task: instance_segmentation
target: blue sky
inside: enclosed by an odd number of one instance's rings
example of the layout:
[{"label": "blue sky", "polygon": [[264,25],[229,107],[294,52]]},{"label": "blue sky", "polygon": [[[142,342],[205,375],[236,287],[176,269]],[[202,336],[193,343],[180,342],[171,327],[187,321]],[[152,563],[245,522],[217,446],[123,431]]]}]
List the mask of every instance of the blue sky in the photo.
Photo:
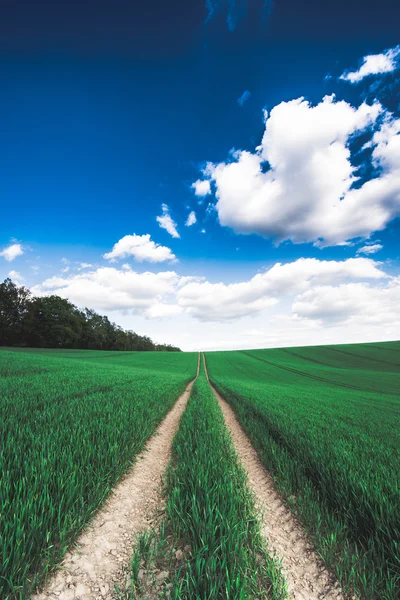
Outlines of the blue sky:
[{"label": "blue sky", "polygon": [[[330,7],[311,2],[300,11],[294,2],[231,1],[130,3],[126,1],[53,3],[43,0],[38,3],[18,2],[3,9],[0,27],[0,134],[0,250],[19,245],[23,254],[0,254],[0,277],[10,274],[38,293],[58,293],[108,314],[123,326],[187,348],[259,346],[398,338],[400,317],[394,308],[398,298],[400,207],[396,154],[400,113],[397,22],[393,3],[386,0],[376,5],[340,2]],[[290,266],[301,280],[289,290],[253,281],[254,276],[269,278],[277,263]],[[175,223],[179,238],[162,228],[156,217],[168,217]],[[273,183],[254,174],[245,161],[246,156],[263,174],[274,171]],[[204,196],[195,194],[195,181],[208,181],[211,193]],[[365,56],[373,57],[365,76],[359,71]],[[113,258],[104,258],[119,240],[125,240]],[[362,185],[380,178],[378,191]],[[154,281],[134,279],[146,272],[154,275]],[[347,73],[359,73],[357,82],[339,76]],[[184,226],[193,210],[197,222]],[[383,305],[385,320],[375,313]],[[175,273],[166,285],[164,273]],[[346,172],[346,162],[359,170]],[[368,307],[362,297],[375,297]],[[377,251],[359,252],[368,245]],[[330,209],[342,201],[340,212]],[[352,189],[363,188],[356,199]],[[215,167],[203,173],[208,162]]]}]

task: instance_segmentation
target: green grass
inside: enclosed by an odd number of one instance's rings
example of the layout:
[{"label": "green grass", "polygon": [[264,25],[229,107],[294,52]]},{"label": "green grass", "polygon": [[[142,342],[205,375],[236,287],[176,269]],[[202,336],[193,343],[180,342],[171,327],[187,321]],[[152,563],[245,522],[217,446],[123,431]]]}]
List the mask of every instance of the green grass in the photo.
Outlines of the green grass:
[{"label": "green grass", "polygon": [[0,355],[0,467],[1,476],[0,497],[0,598],[26,600],[34,587],[54,565],[60,561],[66,549],[104,500],[112,487],[133,462],[135,457],[196,372],[197,353],[128,353],[89,351],[2,351]]},{"label": "green grass", "polygon": [[318,552],[335,571],[345,590],[369,599],[396,600],[400,595],[400,480],[400,436],[399,427],[400,405],[400,343],[381,343],[323,347],[207,353],[207,363],[211,381],[232,406],[267,469],[272,473],[278,486],[311,534]]},{"label": "green grass", "polygon": [[[168,571],[169,576],[165,583],[170,584],[170,598],[194,600],[223,599],[236,600],[262,598],[276,600],[286,597],[278,565],[268,556],[262,541],[253,498],[248,489],[246,478],[224,423],[222,413],[206,379],[202,364],[200,374],[193,387],[190,399],[173,443],[173,458],[168,474],[166,490],[167,500],[165,518],[158,536],[147,535],[142,539],[133,559],[133,589],[128,597],[147,597],[146,586],[141,589],[138,574],[141,560],[146,559],[150,574],[155,565]],[[183,560],[177,562],[174,555],[177,550],[183,550]]]}]

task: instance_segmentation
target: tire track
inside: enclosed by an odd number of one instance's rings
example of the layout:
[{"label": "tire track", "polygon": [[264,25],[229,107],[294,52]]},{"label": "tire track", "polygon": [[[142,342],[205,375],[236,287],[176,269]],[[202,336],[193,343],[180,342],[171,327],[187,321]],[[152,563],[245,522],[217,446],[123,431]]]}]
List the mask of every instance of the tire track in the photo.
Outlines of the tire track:
[{"label": "tire track", "polygon": [[205,357],[203,353],[204,364],[206,376],[223,412],[226,424],[231,434],[236,451],[248,476],[249,485],[255,496],[257,506],[262,516],[262,534],[267,543],[268,547],[282,562],[283,571],[286,579],[290,596],[294,600],[344,600],[344,596],[338,583],[324,566],[322,562],[317,556],[304,529],[294,517],[276,488],[272,478],[263,466],[253,446],[241,427],[232,409],[216,390],[210,381],[207,369]]},{"label": "tire track", "polygon": [[[144,449],[136,458],[135,463],[131,469],[114,489],[106,502],[66,555],[60,567],[41,592],[33,595],[31,600],[96,600],[100,599],[111,600],[115,598],[114,585],[124,587],[131,574],[126,567],[129,563],[137,534],[150,527],[157,519],[163,504],[161,492],[161,481],[170,458],[172,441],[187,403],[194,379],[178,399],[173,407],[149,439]],[[199,353],[196,378],[198,376],[200,363]]]},{"label": "tire track", "polygon": [[[278,364],[263,358],[255,356],[249,352],[243,350],[242,353],[256,360],[263,362],[272,366],[279,369],[299,375],[303,377],[311,379],[315,381],[319,381],[337,387],[339,387],[356,391],[360,391],[364,393],[371,393],[373,394],[377,392],[356,386],[350,384],[342,383],[335,381],[319,376],[310,374],[294,368]],[[397,396],[398,394],[386,390],[381,392],[387,395],[393,395]]]}]

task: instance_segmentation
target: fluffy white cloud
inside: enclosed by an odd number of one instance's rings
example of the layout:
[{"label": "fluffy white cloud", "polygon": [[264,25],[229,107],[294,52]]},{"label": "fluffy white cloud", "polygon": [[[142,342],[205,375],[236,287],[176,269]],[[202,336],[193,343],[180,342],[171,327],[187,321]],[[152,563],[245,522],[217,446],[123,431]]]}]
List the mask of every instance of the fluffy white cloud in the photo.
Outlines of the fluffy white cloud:
[{"label": "fluffy white cloud", "polygon": [[[378,101],[371,105],[363,103],[357,109],[344,101],[335,101],[334,96],[327,96],[318,105],[312,106],[302,98],[288,102],[283,102],[274,108],[266,119],[262,142],[255,152],[237,151],[232,156],[231,161],[209,166],[207,170],[208,175],[216,184],[217,210],[220,223],[240,233],[254,233],[273,238],[279,242],[289,240],[295,243],[312,242],[319,246],[346,244],[351,239],[369,237],[372,232],[384,229],[388,222],[400,214],[400,121],[385,113]],[[358,179],[348,146],[351,138],[374,125],[377,129],[369,145],[372,149],[372,166],[379,170],[379,176],[356,187],[353,185]],[[383,120],[383,125],[378,129],[378,123]]]},{"label": "fluffy white cloud", "polygon": [[169,304],[160,302],[152,305],[145,311],[145,316],[151,319],[163,319],[173,317],[182,314],[182,308],[175,304]]},{"label": "fluffy white cloud", "polygon": [[[113,247],[111,252],[104,254],[105,259],[114,262],[118,259],[124,258],[128,256],[133,256],[138,262],[146,261],[153,262],[176,261],[176,257],[168,247],[159,245],[152,241],[149,234],[141,235],[132,234],[134,235],[127,235],[120,239]],[[88,267],[93,266],[82,262]]]},{"label": "fluffy white cloud", "polygon": [[301,259],[285,264],[277,264],[247,280],[228,284],[210,282],[200,277],[180,276],[174,271],[137,273],[131,269],[107,267],[63,277],[55,276],[32,288],[33,293],[40,295],[56,294],[69,299],[79,306],[88,306],[105,313],[124,327],[149,335],[157,341],[168,341],[187,349],[204,349],[262,347],[330,343],[374,339],[397,339],[400,334],[400,279],[385,274],[382,263],[359,257],[341,261],[320,261],[316,259]]},{"label": "fluffy white cloud", "polygon": [[12,261],[19,256],[23,254],[23,249],[21,244],[19,243],[14,243],[0,251],[0,256],[2,256],[6,261],[10,262]]},{"label": "fluffy white cloud", "polygon": [[177,296],[179,305],[189,314],[202,321],[221,321],[237,319],[245,316],[257,314],[274,305],[284,296],[296,294],[308,289],[313,286],[346,280],[378,280],[385,277],[384,272],[379,269],[379,265],[370,259],[364,258],[355,258],[344,261],[324,261],[303,258],[291,263],[283,264],[278,263],[263,273],[259,273],[249,280],[244,282],[228,284],[199,281],[190,282],[179,289]]},{"label": "fluffy white cloud", "polygon": [[346,70],[341,76],[340,79],[353,83],[357,83],[366,77],[373,75],[381,74],[391,72],[397,69],[398,65],[398,59],[400,55],[400,46],[396,46],[396,47],[389,49],[382,53],[373,55],[368,55],[363,58],[363,62],[360,68],[356,71],[351,72]]},{"label": "fluffy white cloud", "polygon": [[8,277],[13,281],[18,284],[20,284],[24,281],[24,277],[18,272],[14,270],[12,270],[8,273]]},{"label": "fluffy white cloud", "polygon": [[81,273],[66,277],[55,276],[46,280],[40,285],[33,288],[33,293],[40,295],[54,294],[67,298],[79,306],[86,306],[97,309],[106,310],[118,310],[145,313],[154,305],[159,305],[165,297],[174,292],[179,281],[179,276],[173,271],[154,273],[150,272],[138,273],[131,270],[121,270],[110,267],[103,267],[90,272]]},{"label": "fluffy white cloud", "polygon": [[93,265],[89,263],[83,262],[81,264],[80,262],[80,267],[77,268],[80,270],[85,269],[93,267]]},{"label": "fluffy white cloud", "polygon": [[156,219],[159,224],[161,228],[165,229],[173,238],[181,238],[177,230],[177,224],[173,220],[169,213],[169,208],[166,204],[162,204],[162,210],[163,214],[161,216],[157,216]]},{"label": "fluffy white cloud", "polygon": [[189,214],[186,222],[185,225],[189,227],[196,223],[197,221],[196,215],[194,211],[191,211]]},{"label": "fluffy white cloud", "polygon": [[368,254],[373,254],[381,250],[384,247],[380,244],[370,244],[372,245],[367,245],[362,247],[357,250],[357,254],[365,254],[370,255]]},{"label": "fluffy white cloud", "polygon": [[198,196],[203,197],[209,195],[211,192],[210,180],[206,179],[204,180],[198,180],[191,185],[193,186],[191,186],[194,190],[195,195]]},{"label": "fluffy white cloud", "polygon": [[318,286],[301,294],[294,300],[292,309],[295,316],[316,321],[321,325],[348,324],[358,323],[366,328],[371,325],[390,325],[394,330],[400,326],[400,278],[390,280],[385,286],[374,287],[365,283],[356,283],[342,284],[336,287],[332,286]]}]

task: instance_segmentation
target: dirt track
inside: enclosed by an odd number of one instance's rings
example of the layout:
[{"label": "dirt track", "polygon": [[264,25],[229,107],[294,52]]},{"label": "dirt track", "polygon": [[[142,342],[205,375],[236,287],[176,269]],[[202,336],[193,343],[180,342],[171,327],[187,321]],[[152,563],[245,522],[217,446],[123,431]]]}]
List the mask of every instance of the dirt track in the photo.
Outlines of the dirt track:
[{"label": "dirt track", "polygon": [[[232,409],[210,383],[214,393],[220,405],[238,455],[248,475],[249,486],[255,495],[258,507],[262,516],[262,533],[267,542],[269,548],[282,562],[283,571],[287,582],[290,596],[296,600],[343,600],[343,595],[339,585],[326,570],[314,551],[303,528],[294,517],[276,488],[272,478],[265,469],[260,461],[256,452],[240,425]],[[207,379],[208,375],[204,354],[203,356]]]},{"label": "dirt track", "polygon": [[161,490],[161,480],[170,458],[171,443],[178,427],[180,418],[185,409],[193,383],[191,382],[149,440],[132,468],[115,488],[104,506],[77,540],[74,547],[66,555],[60,568],[50,580],[42,592],[32,596],[32,600],[46,600],[50,598],[61,600],[86,600],[103,599],[110,600],[114,598],[114,584],[124,585],[126,577],[125,569],[132,555],[135,535],[151,526],[162,505]]}]

